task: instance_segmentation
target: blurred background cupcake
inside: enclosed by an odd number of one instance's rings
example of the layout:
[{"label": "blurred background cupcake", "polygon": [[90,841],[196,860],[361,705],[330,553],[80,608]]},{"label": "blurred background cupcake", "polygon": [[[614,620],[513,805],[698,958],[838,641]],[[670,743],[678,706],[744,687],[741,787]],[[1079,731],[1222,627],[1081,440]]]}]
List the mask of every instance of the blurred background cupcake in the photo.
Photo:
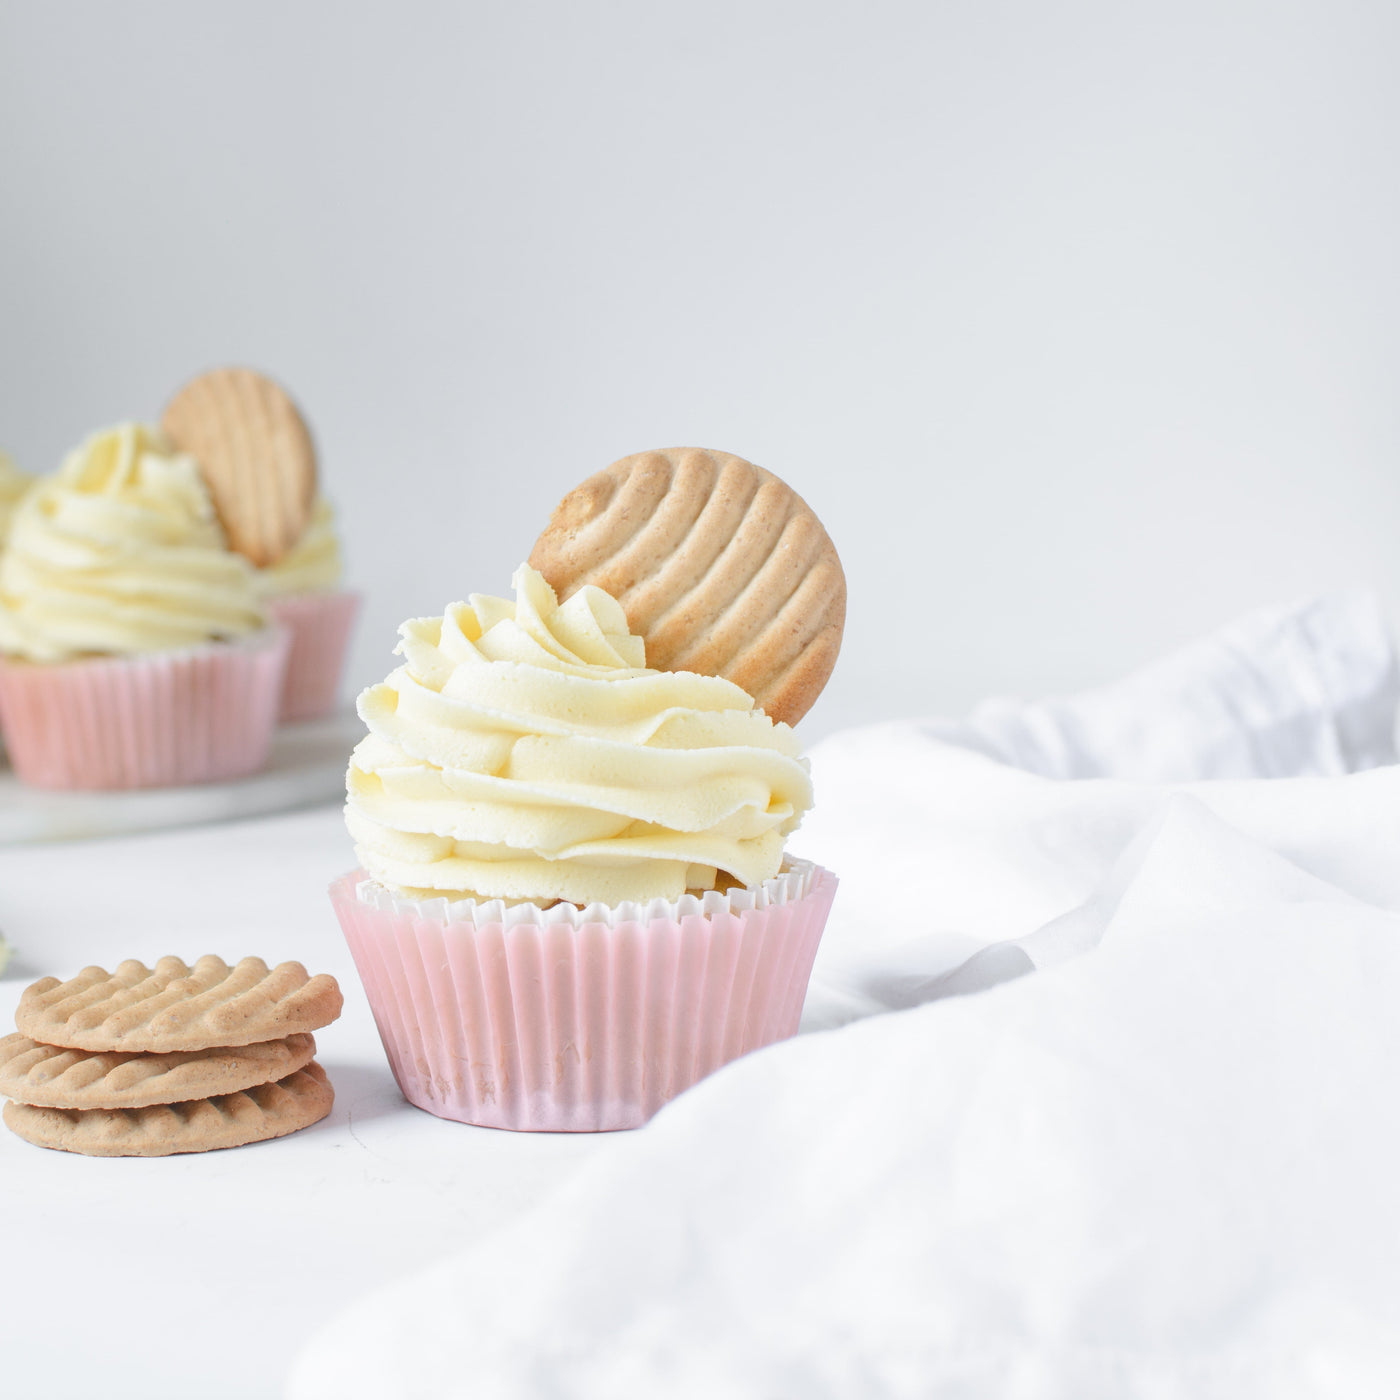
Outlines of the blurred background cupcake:
[{"label": "blurred background cupcake", "polygon": [[45,788],[100,789],[172,786],[243,776],[264,766],[278,712],[288,644],[286,631],[269,623],[249,561],[229,549],[198,465],[155,427],[131,423],[97,432],[67,457],[56,473],[33,484],[15,510],[0,565],[0,704],[12,763],[21,780]]},{"label": "blurred background cupcake", "polygon": [[319,467],[310,430],[287,391],[266,376],[245,368],[226,368],[208,372],[181,388],[167,407],[161,424],[174,442],[197,458],[232,546],[256,566],[254,584],[270,618],[290,632],[290,646],[280,705],[282,721],[312,720],[329,714],[335,707],[360,596],[342,588],[343,562],[332,506],[318,488]]}]

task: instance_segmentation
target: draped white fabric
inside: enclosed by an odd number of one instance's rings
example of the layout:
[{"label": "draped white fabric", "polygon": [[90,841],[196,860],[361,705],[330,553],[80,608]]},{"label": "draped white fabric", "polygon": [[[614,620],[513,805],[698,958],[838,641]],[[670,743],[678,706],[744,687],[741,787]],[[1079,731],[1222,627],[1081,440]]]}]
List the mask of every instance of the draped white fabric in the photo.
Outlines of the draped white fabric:
[{"label": "draped white fabric", "polygon": [[1067,700],[982,706],[965,724],[899,723],[834,735],[812,753],[818,805],[792,846],[843,877],[803,1020],[807,1034],[733,1064],[600,1153],[533,1212],[464,1254],[366,1297],[311,1340],[289,1383],[292,1399],[733,1397],[737,1400],[1017,1396],[1017,1400],[1233,1399],[1400,1394],[1400,1014],[1400,767],[1393,766],[1398,670],[1382,618],[1366,596],[1339,596],[1252,617],[1115,685]]}]

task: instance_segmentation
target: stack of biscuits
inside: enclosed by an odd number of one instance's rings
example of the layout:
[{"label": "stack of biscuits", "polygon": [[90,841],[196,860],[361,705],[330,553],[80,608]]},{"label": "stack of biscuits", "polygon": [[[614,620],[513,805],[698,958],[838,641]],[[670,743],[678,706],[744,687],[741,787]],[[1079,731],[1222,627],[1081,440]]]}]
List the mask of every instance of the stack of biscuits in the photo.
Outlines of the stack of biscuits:
[{"label": "stack of biscuits", "polygon": [[92,966],[66,982],[45,977],[25,990],[16,1013],[17,1033],[0,1039],[0,1094],[9,1099],[2,1117],[12,1131],[35,1145],[95,1156],[160,1156],[232,1147],[282,1136],[319,1121],[332,1109],[333,1090],[315,1055],[313,1032],[334,1020],[342,1010],[343,997],[333,976],[310,976],[299,962],[285,962],[272,969],[259,958],[245,958],[233,966],[209,955],[189,966],[177,957],[161,958],[153,969],[131,959],[112,972]]}]

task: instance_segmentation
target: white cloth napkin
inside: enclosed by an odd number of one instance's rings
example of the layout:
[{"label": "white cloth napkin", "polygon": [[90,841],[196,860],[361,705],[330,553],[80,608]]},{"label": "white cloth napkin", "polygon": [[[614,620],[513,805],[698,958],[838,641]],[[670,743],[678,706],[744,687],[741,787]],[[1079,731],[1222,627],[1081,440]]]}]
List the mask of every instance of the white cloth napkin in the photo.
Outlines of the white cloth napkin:
[{"label": "white cloth napkin", "polygon": [[806,1011],[807,1034],[729,1066],[598,1155],[556,1196],[468,1253],[368,1296],[312,1340],[289,1381],[291,1399],[733,1397],[737,1400],[1005,1396],[1034,1400],[1390,1397],[1400,1392],[1400,858],[1400,767],[1393,767],[1396,660],[1374,603],[1347,596],[1254,617],[1117,685],[1067,701],[983,707],[966,725],[898,724],[834,735],[812,754],[819,802],[798,847],[843,878]]}]

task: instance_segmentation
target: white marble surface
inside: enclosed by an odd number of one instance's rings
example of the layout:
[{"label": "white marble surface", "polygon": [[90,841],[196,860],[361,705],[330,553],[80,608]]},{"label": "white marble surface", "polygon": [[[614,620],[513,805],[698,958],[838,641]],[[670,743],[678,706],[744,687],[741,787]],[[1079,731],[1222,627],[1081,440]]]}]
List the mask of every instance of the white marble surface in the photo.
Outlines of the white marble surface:
[{"label": "white marble surface", "polygon": [[319,1055],[337,1091],[330,1118],[290,1138],[228,1151],[163,1159],[89,1159],[35,1148],[0,1131],[0,1315],[10,1336],[0,1393],[11,1398],[141,1397],[255,1400],[278,1395],[291,1356],[310,1332],[363,1292],[483,1237],[533,1204],[580,1161],[617,1143],[616,1137],[511,1134],[440,1121],[406,1104],[398,1093],[324,890],[354,859],[337,806],[258,820],[105,840],[0,849],[0,927],[16,952],[0,983],[0,1027],[9,1027],[22,988],[36,977],[170,953],[295,959],[339,977],[347,1001],[342,1019],[318,1034]]},{"label": "white marble surface", "polygon": [[60,841],[179,827],[265,815],[338,799],[343,792],[347,755],[365,730],[352,710],[326,719],[284,726],[275,734],[268,765],[262,772],[240,781],[127,792],[59,792],[36,789],[22,784],[0,755],[0,846],[46,841]]}]

